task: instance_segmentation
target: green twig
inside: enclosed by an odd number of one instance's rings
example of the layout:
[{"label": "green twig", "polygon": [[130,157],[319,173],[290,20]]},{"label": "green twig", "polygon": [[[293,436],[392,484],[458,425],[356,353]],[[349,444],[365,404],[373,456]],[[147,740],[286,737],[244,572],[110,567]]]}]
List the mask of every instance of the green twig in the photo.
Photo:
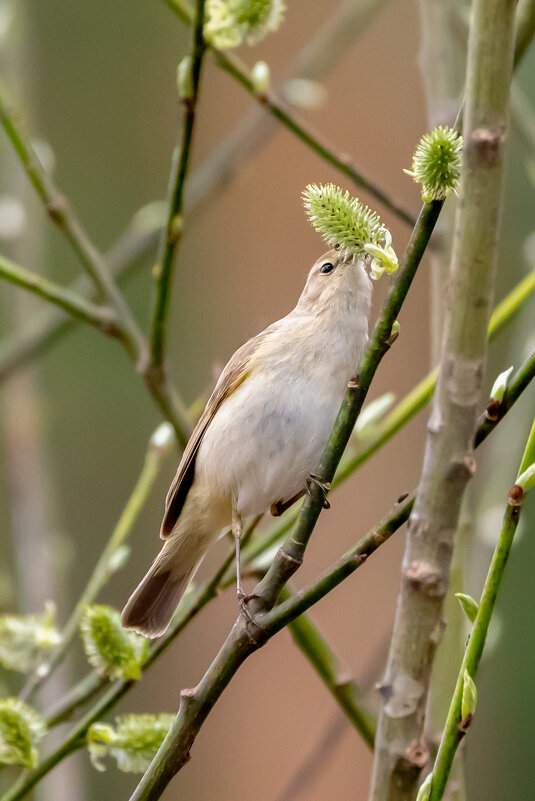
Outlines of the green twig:
[{"label": "green twig", "polygon": [[[220,67],[235,79],[246,91],[272,114],[283,125],[323,159],[342,173],[356,185],[366,191],[406,224],[411,226],[415,224],[414,216],[405,210],[376,185],[365,177],[351,165],[347,159],[336,155],[329,146],[324,143],[293,116],[272,93],[257,93],[247,69],[237,56],[225,53],[210,46]],[[185,24],[191,24],[191,14],[184,0],[163,0],[175,15]]]},{"label": "green twig", "polygon": [[122,295],[113,281],[101,256],[90,240],[65,198],[58,190],[42,165],[36,152],[28,137],[24,134],[16,113],[5,101],[3,88],[0,84],[0,120],[34,188],[44,205],[49,216],[66,237],[96,287],[109,304],[114,308],[118,319],[118,324],[123,330],[123,338],[131,356],[142,361],[146,349],[142,335]]},{"label": "green twig", "polygon": [[166,326],[170,297],[173,267],[182,233],[182,218],[184,189],[190,158],[203,57],[206,47],[203,36],[205,0],[197,0],[193,24],[193,37],[191,69],[191,92],[183,100],[185,111],[181,142],[175,150],[169,184],[169,206],[166,226],[162,233],[159,251],[155,299],[152,315],[151,344],[151,371],[158,371],[162,369],[166,341]]},{"label": "green twig", "polygon": [[[12,334],[0,341],[0,384],[28,363],[44,353],[73,329],[76,321],[52,306],[48,306]],[[159,216],[155,218],[150,206],[141,209],[136,213],[123,233],[105,256],[105,260],[112,275],[118,280],[125,278],[139,259],[155,242],[162,225]],[[94,301],[98,294],[88,276],[83,274],[69,286],[69,290],[77,295]]]},{"label": "green twig", "polygon": [[516,17],[515,53],[514,58],[514,66],[517,67],[523,59],[535,35],[535,0],[520,0]]},{"label": "green twig", "polygon": [[[429,801],[442,801],[457,748],[465,735],[472,721],[472,713],[466,716],[461,714],[464,678],[466,674],[474,681],[482,655],[497,596],[510,553],[526,493],[516,483],[510,491],[499,540],[494,552],[468,642],[465,651],[438,752],[433,768]],[[517,479],[535,460],[535,420],[528,439]]]},{"label": "green twig", "polygon": [[75,319],[92,325],[107,335],[116,338],[121,338],[121,331],[117,324],[117,319],[113,309],[95,304],[73,291],[32,272],[0,255],[0,277],[13,285],[23,288],[28,291],[59,307]]},{"label": "green twig", "polygon": [[39,674],[32,676],[21,694],[23,700],[28,701],[44,681],[48,679],[64,659],[77,631],[81,619],[87,607],[92,604],[116,568],[113,565],[113,558],[124,544],[149,496],[162,464],[174,443],[174,439],[169,424],[163,423],[151,437],[141,472],[132,492],[110,537],[100,556],[91,576],[72,612],[62,632],[61,642],[50,658],[45,671],[41,669]]},{"label": "green twig", "polygon": [[[293,620],[289,625],[290,632],[294,640],[310,662],[349,720],[360,734],[368,747],[373,750],[376,723],[374,714],[367,702],[363,692],[352,677],[347,667],[340,661],[309,617],[303,614]],[[285,589],[281,594],[281,599],[286,600],[292,598],[291,593]]]}]

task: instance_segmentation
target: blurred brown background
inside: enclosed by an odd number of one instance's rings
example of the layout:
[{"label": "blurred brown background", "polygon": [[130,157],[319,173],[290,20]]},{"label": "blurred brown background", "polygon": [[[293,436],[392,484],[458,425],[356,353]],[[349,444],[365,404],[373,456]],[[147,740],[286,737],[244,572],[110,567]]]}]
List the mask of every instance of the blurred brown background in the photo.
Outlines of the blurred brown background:
[{"label": "blurred brown background", "polygon": [[[28,1],[17,4],[10,34],[2,49],[2,69],[32,131],[51,146],[56,162],[55,177],[100,247],[109,248],[141,205],[164,197],[171,155],[181,118],[175,88],[175,67],[188,48],[188,33],[163,4],[152,0]],[[24,386],[19,376],[3,384],[1,527],[3,606],[32,612],[42,606],[41,591],[56,598],[64,621],[118,518],[141,467],[147,440],[160,419],[121,350],[95,332],[80,327],[45,355]],[[397,253],[402,254],[409,230],[279,126],[188,217],[175,276],[170,333],[169,372],[189,403],[211,382],[213,364],[226,360],[238,345],[294,306],[309,266],[325,248],[305,220],[299,196],[306,183],[335,181],[378,209],[393,234]],[[194,746],[191,761],[166,792],[165,799],[285,801],[291,799],[357,801],[367,798],[371,756],[285,631],[245,665],[222,698]],[[341,55],[324,81],[326,100],[320,108],[294,111],[414,214],[420,206],[417,188],[402,172],[428,122],[418,58],[420,43],[419,5],[415,2],[391,2]],[[535,781],[534,748],[535,605],[530,565],[535,557],[532,504],[506,578],[499,606],[500,631],[480,673],[478,718],[469,739],[469,788],[471,801],[530,798]],[[398,496],[417,484],[425,434],[425,411],[333,497],[332,510],[322,516],[297,582],[306,582],[342,553],[390,508]],[[313,617],[334,649],[370,688],[381,677],[396,595],[403,536],[400,532],[359,572],[313,610]],[[197,683],[235,618],[235,595],[230,591],[205,610],[121,706],[122,711],[175,711],[180,688]],[[401,315],[401,337],[380,368],[371,397],[391,389],[400,399],[431,367],[431,298],[428,263],[424,263]],[[68,283],[81,269],[34,199],[2,135],[0,143],[0,191],[23,198],[29,217],[24,240],[14,245],[23,264]],[[525,272],[524,243],[533,226],[533,189],[525,168],[528,152],[513,131],[498,292],[500,298]],[[194,151],[194,166],[200,165],[254,105],[254,100],[206,57]],[[260,57],[269,63],[274,87],[303,45],[328,21],[335,5],[327,0],[290,0],[284,25],[259,46],[239,52],[251,67]],[[488,506],[502,506],[535,403],[532,390],[481,453],[474,508],[484,489]],[[157,535],[164,495],[177,463],[172,457],[132,535],[133,555],[127,566],[106,588],[103,600],[120,608],[158,547]],[[83,753],[47,780],[55,799],[126,799],[137,780],[114,769],[98,775]],[[489,375],[520,361],[532,327],[533,303],[492,347]],[[43,494],[32,533],[49,558],[50,565],[26,552],[38,575],[37,586],[15,555],[16,508],[27,511]],[[126,284],[126,294],[141,321],[147,322],[152,252]],[[39,308],[39,301],[19,303],[20,292],[2,285],[3,333]],[[34,487],[26,472],[23,497],[14,496],[14,447],[42,464]],[[285,789],[304,759],[315,751],[326,732],[331,732],[314,763],[318,771],[300,794]],[[479,536],[473,548],[467,591],[477,594],[491,551]],[[533,52],[518,77],[535,100]],[[224,552],[220,545],[201,568],[205,576]],[[496,519],[481,525],[488,540],[497,537]],[[376,303],[384,296],[386,280],[376,286]],[[499,457],[491,476],[490,457]]]}]

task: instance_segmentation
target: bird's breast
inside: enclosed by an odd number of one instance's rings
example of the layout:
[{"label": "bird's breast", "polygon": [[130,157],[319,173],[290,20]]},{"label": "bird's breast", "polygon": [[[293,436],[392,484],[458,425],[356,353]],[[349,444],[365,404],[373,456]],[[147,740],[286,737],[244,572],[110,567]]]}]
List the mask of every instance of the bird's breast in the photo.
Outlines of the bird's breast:
[{"label": "bird's breast", "polygon": [[253,372],[244,382],[220,407],[206,432],[198,454],[196,473],[220,494],[230,494],[236,496],[241,514],[254,514],[266,511],[272,503],[290,498],[302,489],[306,478],[317,466],[340,407],[347,382],[366,339],[366,332],[362,331],[361,343],[337,341],[333,343],[323,336],[311,337],[297,348],[288,345],[277,352],[275,347],[260,366],[257,361]]}]

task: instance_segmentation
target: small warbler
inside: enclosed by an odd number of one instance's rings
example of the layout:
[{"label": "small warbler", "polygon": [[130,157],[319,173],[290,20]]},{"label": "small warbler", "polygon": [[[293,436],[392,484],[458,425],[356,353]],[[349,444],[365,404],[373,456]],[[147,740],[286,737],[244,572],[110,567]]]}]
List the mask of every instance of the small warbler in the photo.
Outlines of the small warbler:
[{"label": "small warbler", "polygon": [[320,459],[340,407],[347,383],[357,364],[367,340],[372,288],[362,259],[346,259],[336,250],[330,250],[313,265],[298,303],[290,313],[241,346],[226,365],[188,443],[168,493],[159,537],[166,541],[149,570],[128,601],[122,613],[123,625],[155,638],[165,632],[181,596],[211,544],[231,526],[236,541],[238,598],[243,606],[244,596],[239,575],[239,544],[242,518],[270,510],[276,515],[303,494]]}]

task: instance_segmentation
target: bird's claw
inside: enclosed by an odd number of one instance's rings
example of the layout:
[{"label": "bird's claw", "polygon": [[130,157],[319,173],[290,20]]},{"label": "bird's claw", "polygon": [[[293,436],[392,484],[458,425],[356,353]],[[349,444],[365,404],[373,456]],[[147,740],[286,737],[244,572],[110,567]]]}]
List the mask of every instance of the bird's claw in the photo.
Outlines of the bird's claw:
[{"label": "bird's claw", "polygon": [[323,509],[329,509],[331,505],[327,498],[327,495],[331,488],[330,482],[325,482],[320,479],[320,477],[314,474],[310,474],[306,481],[306,490],[310,495],[312,486],[315,485],[319,488],[323,496],[322,505]]},{"label": "bird's claw", "polygon": [[246,594],[243,590],[239,589],[237,592],[237,596],[238,604],[240,611],[249,623],[255,623],[254,617],[251,613],[248,607],[249,602],[254,599],[259,598],[259,597],[256,593]]}]

